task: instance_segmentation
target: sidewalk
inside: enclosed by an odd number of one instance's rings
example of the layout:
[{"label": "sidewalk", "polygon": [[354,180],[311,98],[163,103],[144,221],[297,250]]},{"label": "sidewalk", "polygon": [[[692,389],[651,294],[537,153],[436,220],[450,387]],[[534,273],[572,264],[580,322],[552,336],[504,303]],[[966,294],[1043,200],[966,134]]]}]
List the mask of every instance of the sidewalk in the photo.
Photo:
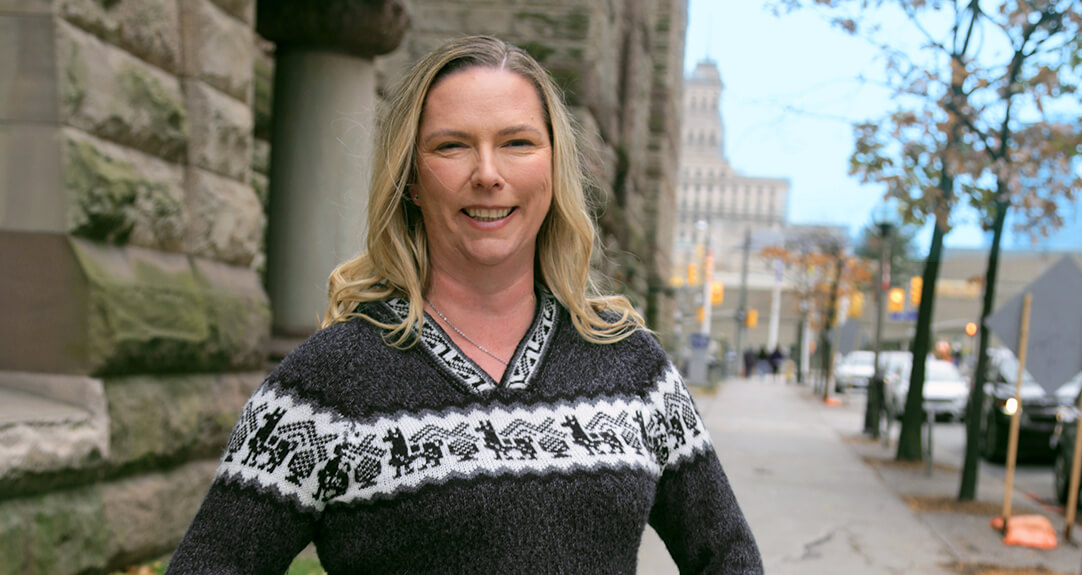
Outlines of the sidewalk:
[{"label": "sidewalk", "polygon": [[[992,515],[914,511],[902,500],[903,495],[938,495],[952,498],[958,489],[958,473],[938,472],[928,476],[923,470],[892,466],[893,450],[860,438],[862,414],[855,406],[827,407],[807,387],[766,380],[733,379],[722,383],[716,394],[695,393],[696,400],[738,498],[759,543],[767,574],[955,574],[965,572],[950,567],[957,564],[1045,568],[1061,573],[1078,573],[1082,549],[1063,542],[1051,552],[1005,546],[987,523]],[[640,574],[677,573],[661,541],[649,529],[640,553]],[[1002,497],[1002,482],[982,487],[982,501],[986,496],[991,510]],[[1019,493],[1015,493],[1015,513],[1039,512]],[[1061,531],[1063,518],[1045,513]]]}]

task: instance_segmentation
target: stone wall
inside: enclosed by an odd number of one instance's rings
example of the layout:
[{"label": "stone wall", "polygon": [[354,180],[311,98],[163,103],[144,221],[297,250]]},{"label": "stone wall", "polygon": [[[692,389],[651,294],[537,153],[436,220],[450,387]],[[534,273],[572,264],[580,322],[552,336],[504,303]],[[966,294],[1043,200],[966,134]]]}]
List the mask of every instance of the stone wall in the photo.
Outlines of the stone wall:
[{"label": "stone wall", "polygon": [[607,0],[603,1],[557,0],[491,2],[478,0],[412,0],[407,2],[414,25],[398,50],[380,61],[382,85],[391,86],[418,57],[455,35],[483,33],[495,35],[523,47],[552,72],[589,137],[595,155],[591,164],[603,187],[593,192],[604,250],[597,264],[614,282],[611,288],[628,294],[668,345],[672,328],[672,297],[665,289],[670,268],[671,222],[675,200],[675,165],[678,152],[682,72],[687,12],[687,0]]},{"label": "stone wall", "polygon": [[0,75],[0,269],[0,302],[0,519],[0,573],[97,573],[173,549],[203,496],[229,432],[246,398],[262,380],[269,336],[270,309],[259,273],[264,260],[270,66],[254,32],[255,0],[0,0]]}]

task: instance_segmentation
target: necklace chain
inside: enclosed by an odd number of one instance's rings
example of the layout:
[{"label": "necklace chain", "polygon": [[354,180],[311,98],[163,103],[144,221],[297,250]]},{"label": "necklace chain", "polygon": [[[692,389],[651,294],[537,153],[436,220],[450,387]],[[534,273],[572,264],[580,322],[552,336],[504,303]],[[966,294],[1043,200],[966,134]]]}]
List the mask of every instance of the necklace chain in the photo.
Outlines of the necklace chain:
[{"label": "necklace chain", "polygon": [[489,356],[498,361],[506,367],[509,363],[473,340],[458,328],[426,297],[425,300],[428,304],[445,323],[449,326],[459,335],[475,347]]}]

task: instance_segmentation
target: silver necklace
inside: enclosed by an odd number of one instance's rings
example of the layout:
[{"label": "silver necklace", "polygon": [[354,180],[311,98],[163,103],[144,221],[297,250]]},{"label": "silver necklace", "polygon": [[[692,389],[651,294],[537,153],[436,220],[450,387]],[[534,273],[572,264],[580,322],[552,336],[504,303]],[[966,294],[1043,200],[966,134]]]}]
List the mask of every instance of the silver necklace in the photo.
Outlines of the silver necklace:
[{"label": "silver necklace", "polygon": [[459,335],[475,347],[489,356],[498,361],[506,367],[510,363],[504,360],[473,340],[464,333],[447,318],[426,296],[424,299],[432,309],[436,312],[439,317]]}]

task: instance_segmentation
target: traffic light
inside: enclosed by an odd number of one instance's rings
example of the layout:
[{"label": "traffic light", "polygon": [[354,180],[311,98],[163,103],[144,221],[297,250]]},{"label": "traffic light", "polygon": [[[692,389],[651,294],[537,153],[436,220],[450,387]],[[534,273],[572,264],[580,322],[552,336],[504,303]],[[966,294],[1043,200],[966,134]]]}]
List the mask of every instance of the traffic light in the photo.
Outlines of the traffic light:
[{"label": "traffic light", "polygon": [[699,276],[698,265],[694,263],[689,263],[687,269],[688,285],[695,286],[699,284]]},{"label": "traffic light", "polygon": [[978,328],[976,322],[967,322],[964,329],[966,335],[972,337],[976,335]]},{"label": "traffic light", "polygon": [[864,294],[861,292],[856,292],[852,294],[851,293],[848,311],[848,316],[851,318],[859,318],[862,314],[864,302]]},{"label": "traffic light", "polygon": [[921,276],[914,276],[910,278],[910,292],[909,294],[911,303],[915,307],[920,305],[923,281]]},{"label": "traffic light", "polygon": [[758,312],[756,308],[752,308],[747,310],[746,318],[745,323],[747,328],[753,328],[757,326],[758,322]]},{"label": "traffic light", "polygon": [[711,288],[711,306],[721,306],[724,299],[724,286],[722,282],[718,281],[713,281]]},{"label": "traffic light", "polygon": [[705,310],[704,306],[698,306],[696,316],[697,323],[702,324],[705,318]]},{"label": "traffic light", "polygon": [[892,288],[888,293],[887,311],[890,313],[900,313],[904,311],[905,303],[905,290],[902,288]]}]

